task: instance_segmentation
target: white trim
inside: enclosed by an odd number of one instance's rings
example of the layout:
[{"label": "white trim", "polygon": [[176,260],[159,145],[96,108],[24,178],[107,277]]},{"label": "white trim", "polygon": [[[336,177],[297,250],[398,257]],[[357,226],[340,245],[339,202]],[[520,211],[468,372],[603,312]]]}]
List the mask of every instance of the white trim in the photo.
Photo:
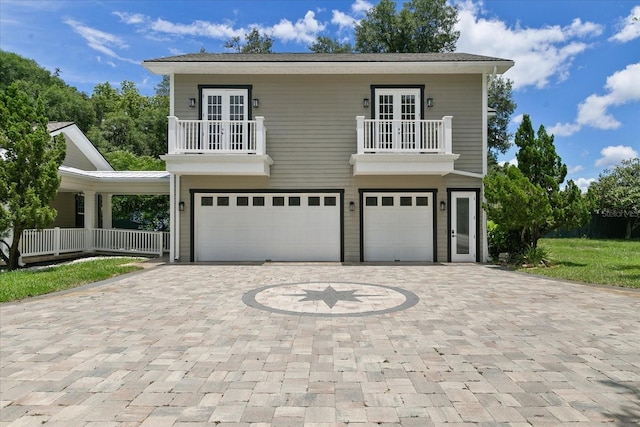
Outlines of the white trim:
[{"label": "white trim", "polygon": [[216,62],[184,62],[172,61],[164,62],[154,61],[152,62],[143,62],[143,66],[154,74],[162,75],[171,74],[233,74],[237,75],[260,74],[290,75],[309,74],[327,75],[350,74],[374,75],[387,74],[474,74],[491,72],[496,68],[499,73],[503,73],[513,66],[513,61],[481,61],[429,62],[310,62]]},{"label": "white trim", "polygon": [[350,163],[353,167],[353,175],[444,175],[454,172],[454,162],[459,158],[460,154],[386,154],[378,153],[376,154],[352,154],[350,158]]},{"label": "white trim", "polygon": [[483,179],[483,175],[482,174],[465,171],[459,170],[455,170],[450,173],[456,175],[471,177],[474,178]]},{"label": "white trim", "polygon": [[88,190],[100,193],[108,193],[120,195],[129,194],[169,194],[169,173],[161,171],[85,171],[69,167],[61,166],[58,171],[61,178],[61,184],[58,192]]},{"label": "white trim", "polygon": [[108,162],[75,124],[70,125],[57,130],[50,132],[51,137],[62,133],[66,136],[66,140],[74,144],[98,170],[107,171],[113,171],[112,167]]},{"label": "white trim", "polygon": [[166,162],[166,168],[168,172],[183,175],[221,175],[270,176],[270,166],[274,163],[269,155],[223,154],[180,154],[174,155],[168,154],[159,157]]}]

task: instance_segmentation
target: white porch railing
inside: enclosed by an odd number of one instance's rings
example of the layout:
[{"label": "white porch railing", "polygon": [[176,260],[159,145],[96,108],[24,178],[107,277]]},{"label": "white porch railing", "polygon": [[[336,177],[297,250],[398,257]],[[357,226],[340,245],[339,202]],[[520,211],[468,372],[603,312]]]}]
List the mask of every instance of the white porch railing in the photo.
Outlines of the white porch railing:
[{"label": "white porch railing", "polygon": [[266,154],[266,129],[264,125],[264,117],[256,117],[255,120],[233,121],[191,120],[180,120],[176,117],[170,115],[169,119],[168,146],[168,154],[206,153],[211,154]]},{"label": "white porch railing", "polygon": [[452,116],[446,116],[441,120],[393,120],[367,119],[363,116],[357,116],[357,154],[374,153],[425,153],[452,154]]},{"label": "white porch railing", "polygon": [[57,256],[64,253],[77,252],[104,251],[122,253],[130,253],[156,255],[161,256],[165,252],[169,252],[169,233],[138,230],[108,229],[58,228],[40,230],[30,229],[24,231],[20,243],[20,252],[23,257],[50,255]]}]

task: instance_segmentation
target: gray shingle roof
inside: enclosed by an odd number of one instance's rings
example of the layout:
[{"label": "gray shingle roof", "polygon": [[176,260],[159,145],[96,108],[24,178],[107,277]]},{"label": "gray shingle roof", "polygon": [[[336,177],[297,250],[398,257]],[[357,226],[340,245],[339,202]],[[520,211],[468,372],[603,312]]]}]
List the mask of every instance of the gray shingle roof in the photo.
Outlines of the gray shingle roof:
[{"label": "gray shingle roof", "polygon": [[158,62],[195,63],[214,62],[237,63],[245,62],[254,63],[320,62],[353,62],[357,63],[368,62],[383,62],[387,63],[398,62],[478,62],[511,61],[506,59],[463,53],[374,53],[327,54],[307,53],[283,53],[261,54],[213,53],[194,53],[182,55],[145,60],[146,63]]}]

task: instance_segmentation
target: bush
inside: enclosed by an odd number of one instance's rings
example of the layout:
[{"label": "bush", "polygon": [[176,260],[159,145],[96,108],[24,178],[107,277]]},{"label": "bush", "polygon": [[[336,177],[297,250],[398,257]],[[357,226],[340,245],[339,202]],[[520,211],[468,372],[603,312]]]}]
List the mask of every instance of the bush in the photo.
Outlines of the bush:
[{"label": "bush", "polygon": [[487,225],[489,253],[493,259],[498,259],[499,253],[508,253],[509,257],[508,261],[512,261],[524,253],[526,246],[522,243],[519,230],[507,230],[492,221],[488,221]]},{"label": "bush", "polygon": [[533,267],[543,265],[548,267],[548,254],[546,250],[540,247],[528,247],[519,257],[520,264],[522,264]]}]

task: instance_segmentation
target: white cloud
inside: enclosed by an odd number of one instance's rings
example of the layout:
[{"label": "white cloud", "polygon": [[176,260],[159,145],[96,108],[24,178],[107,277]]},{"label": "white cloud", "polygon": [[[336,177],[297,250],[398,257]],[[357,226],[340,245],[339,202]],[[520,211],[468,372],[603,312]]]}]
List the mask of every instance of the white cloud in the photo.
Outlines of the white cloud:
[{"label": "white cloud", "polygon": [[338,25],[340,31],[347,29],[352,29],[357,19],[347,14],[337,10],[332,10],[333,15],[331,20],[331,24]]},{"label": "white cloud", "polygon": [[518,166],[518,162],[517,158],[513,158],[513,159],[506,161],[499,162],[497,163],[501,166],[509,165],[514,166]]},{"label": "white cloud", "polygon": [[584,170],[584,167],[580,165],[578,165],[568,168],[568,174],[574,174],[580,172]]},{"label": "white cloud", "polygon": [[[72,28],[72,30],[78,34],[86,40],[89,47],[99,52],[112,58],[136,64],[140,62],[128,58],[122,57],[116,53],[114,49],[124,49],[128,48],[127,44],[119,36],[89,27],[78,21],[70,19],[63,21]],[[116,66],[111,61],[110,65]]]},{"label": "white cloud", "polygon": [[309,43],[315,41],[318,34],[324,30],[326,25],[317,20],[313,11],[308,11],[303,18],[299,19],[295,22],[285,19],[272,26],[263,26],[259,24],[250,25],[246,28],[235,28],[232,21],[218,23],[201,20],[197,20],[187,24],[174,22],[159,18],[154,19],[144,15],[119,12],[114,13],[125,23],[138,26],[150,38],[159,39],[159,35],[186,37],[201,37],[220,40],[229,40],[234,37],[242,37],[254,28],[284,42],[291,41],[303,43]]},{"label": "white cloud", "polygon": [[318,34],[325,29],[326,25],[319,22],[315,17],[315,13],[312,11],[308,11],[305,16],[294,23],[286,19],[282,19],[279,23],[269,28],[264,28],[268,33],[272,34],[274,38],[277,38],[283,41],[293,41],[306,43],[310,43],[316,40]]},{"label": "white cloud", "polygon": [[147,21],[148,18],[144,15],[140,14],[133,14],[126,12],[121,12],[117,11],[112,13],[119,17],[121,21],[127,24],[141,24]]},{"label": "white cloud", "polygon": [[614,166],[620,164],[622,160],[625,160],[639,157],[638,151],[628,146],[618,145],[616,146],[609,146],[602,149],[599,153],[603,156],[595,162],[595,167],[605,167]]},{"label": "white cloud", "polygon": [[246,32],[241,29],[235,29],[229,24],[217,24],[199,20],[195,21],[190,24],[185,24],[175,23],[158,18],[150,24],[149,29],[154,32],[162,33],[171,35],[182,36],[196,36],[217,39],[230,39],[236,36],[243,36]]},{"label": "white cloud", "polygon": [[351,6],[351,10],[352,10],[354,14],[361,15],[363,15],[373,7],[373,4],[365,0],[356,0]]},{"label": "white cloud", "polygon": [[554,126],[550,128],[551,133],[561,136],[569,136],[577,132],[584,126],[605,130],[618,129],[621,124],[609,111],[610,108],[633,102],[640,102],[640,63],[628,65],[625,69],[616,72],[607,78],[605,88],[608,92],[603,95],[592,94],[579,104],[575,123],[558,123]]},{"label": "white cloud", "polygon": [[613,36],[608,40],[624,43],[636,39],[640,37],[640,5],[636,5],[631,11],[629,15],[625,18],[621,19],[619,31]]},{"label": "white cloud", "polygon": [[525,114],[518,114],[511,119],[511,121],[514,125],[518,125],[518,126],[522,123],[524,115]]},{"label": "white cloud", "polygon": [[557,123],[557,124],[548,128],[548,133],[552,134],[555,136],[569,136],[575,133],[580,130],[580,126],[576,124],[570,123]]},{"label": "white cloud", "polygon": [[574,179],[575,184],[579,187],[582,192],[582,193],[586,193],[591,183],[595,181],[595,179],[593,178],[579,178],[575,180]]},{"label": "white cloud", "polygon": [[178,49],[174,48],[168,48],[169,52],[173,55],[182,55],[186,53]]},{"label": "white cloud", "polygon": [[579,19],[573,20],[569,25],[562,27],[557,25],[538,28],[509,27],[499,19],[481,17],[482,2],[466,0],[458,3],[459,9],[457,29],[461,34],[457,44],[457,50],[461,52],[469,52],[515,60],[515,65],[509,72],[509,78],[513,80],[515,89],[521,89],[530,86],[541,88],[547,86],[552,78],[562,80],[567,79],[574,57],[590,47],[580,39],[601,35],[603,30],[602,26],[591,22],[583,22]]}]

